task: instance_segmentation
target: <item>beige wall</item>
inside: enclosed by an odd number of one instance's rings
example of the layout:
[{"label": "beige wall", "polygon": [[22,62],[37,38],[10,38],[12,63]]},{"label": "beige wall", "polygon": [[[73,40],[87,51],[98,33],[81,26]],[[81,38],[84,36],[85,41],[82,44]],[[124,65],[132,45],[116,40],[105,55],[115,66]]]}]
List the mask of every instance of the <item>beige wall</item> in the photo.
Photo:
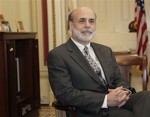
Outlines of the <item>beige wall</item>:
[{"label": "beige wall", "polygon": [[13,31],[17,31],[15,21],[18,20],[22,20],[24,25],[25,30],[28,31],[32,31],[32,13],[31,0],[0,0],[0,14],[3,14],[5,18],[5,20],[8,20],[11,26],[12,30]]},{"label": "beige wall", "polygon": [[95,11],[98,17],[97,20],[97,32],[94,41],[100,43],[110,46],[113,50],[118,51],[128,51],[131,49],[135,49],[136,47],[136,34],[134,33],[129,33],[129,31],[128,26],[130,22],[134,20],[134,1],[130,0],[94,0],[94,2],[91,0],[78,0],[78,5],[81,6],[85,6],[92,7]]}]

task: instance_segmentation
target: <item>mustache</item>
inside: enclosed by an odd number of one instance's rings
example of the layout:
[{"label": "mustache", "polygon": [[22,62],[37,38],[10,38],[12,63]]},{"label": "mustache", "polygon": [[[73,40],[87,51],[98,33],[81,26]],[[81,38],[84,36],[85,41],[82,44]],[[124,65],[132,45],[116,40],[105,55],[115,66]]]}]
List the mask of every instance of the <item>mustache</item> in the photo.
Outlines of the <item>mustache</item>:
[{"label": "mustache", "polygon": [[85,32],[93,33],[93,30],[89,28],[85,29],[83,29],[80,31],[84,33]]}]

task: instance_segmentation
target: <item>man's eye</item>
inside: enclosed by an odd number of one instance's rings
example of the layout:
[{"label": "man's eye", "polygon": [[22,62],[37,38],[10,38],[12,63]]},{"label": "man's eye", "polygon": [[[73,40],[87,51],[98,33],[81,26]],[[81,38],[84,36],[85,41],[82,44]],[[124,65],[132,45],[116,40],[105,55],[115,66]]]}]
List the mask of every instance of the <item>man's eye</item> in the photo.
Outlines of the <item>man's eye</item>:
[{"label": "man's eye", "polygon": [[89,23],[94,24],[95,22],[95,20],[90,20]]},{"label": "man's eye", "polygon": [[79,23],[85,23],[85,20],[79,20]]}]

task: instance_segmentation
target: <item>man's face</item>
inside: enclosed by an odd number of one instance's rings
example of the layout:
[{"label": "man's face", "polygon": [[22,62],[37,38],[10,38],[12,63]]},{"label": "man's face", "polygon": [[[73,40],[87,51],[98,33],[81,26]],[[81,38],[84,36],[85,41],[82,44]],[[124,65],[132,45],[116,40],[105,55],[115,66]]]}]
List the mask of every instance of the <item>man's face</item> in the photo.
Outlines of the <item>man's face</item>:
[{"label": "man's face", "polygon": [[70,29],[72,33],[72,38],[82,44],[86,44],[90,42],[90,40],[94,37],[96,28],[96,17],[94,13],[91,9],[80,9],[76,11],[73,14],[73,21],[70,22]]}]

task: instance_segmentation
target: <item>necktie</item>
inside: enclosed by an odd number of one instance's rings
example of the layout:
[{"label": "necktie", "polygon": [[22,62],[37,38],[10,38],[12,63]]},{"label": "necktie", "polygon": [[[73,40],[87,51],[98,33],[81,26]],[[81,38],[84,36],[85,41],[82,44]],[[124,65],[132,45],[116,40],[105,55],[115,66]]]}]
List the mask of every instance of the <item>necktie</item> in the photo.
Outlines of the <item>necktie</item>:
[{"label": "necktie", "polygon": [[92,57],[90,56],[88,47],[86,45],[83,52],[86,59],[89,63],[92,68],[99,77],[100,75],[100,80],[102,81],[103,85],[106,85],[107,84],[105,80],[103,80],[105,79],[101,77],[101,70],[100,69]]}]

